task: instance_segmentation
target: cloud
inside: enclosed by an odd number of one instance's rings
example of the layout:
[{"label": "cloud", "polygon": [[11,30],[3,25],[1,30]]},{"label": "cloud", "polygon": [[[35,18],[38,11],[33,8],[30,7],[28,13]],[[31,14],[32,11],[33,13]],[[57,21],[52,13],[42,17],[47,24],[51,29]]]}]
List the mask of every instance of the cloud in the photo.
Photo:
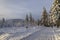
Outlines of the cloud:
[{"label": "cloud", "polygon": [[43,6],[45,6],[49,12],[52,2],[52,0],[0,0],[0,18],[4,18],[3,17],[8,19],[11,18],[25,18],[26,13],[30,14],[29,13],[31,12],[35,18],[39,17],[39,14],[41,16]]}]

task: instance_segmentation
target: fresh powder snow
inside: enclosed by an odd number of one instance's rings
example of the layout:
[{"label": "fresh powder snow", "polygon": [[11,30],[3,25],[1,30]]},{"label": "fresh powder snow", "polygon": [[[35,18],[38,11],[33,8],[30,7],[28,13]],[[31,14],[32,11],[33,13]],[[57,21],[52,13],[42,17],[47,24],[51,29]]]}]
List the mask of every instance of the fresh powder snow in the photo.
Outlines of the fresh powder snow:
[{"label": "fresh powder snow", "polygon": [[0,40],[60,40],[60,28],[57,28],[53,27],[55,28],[41,26],[36,26],[30,27],[29,25],[29,28],[23,27],[12,27],[0,28]]}]

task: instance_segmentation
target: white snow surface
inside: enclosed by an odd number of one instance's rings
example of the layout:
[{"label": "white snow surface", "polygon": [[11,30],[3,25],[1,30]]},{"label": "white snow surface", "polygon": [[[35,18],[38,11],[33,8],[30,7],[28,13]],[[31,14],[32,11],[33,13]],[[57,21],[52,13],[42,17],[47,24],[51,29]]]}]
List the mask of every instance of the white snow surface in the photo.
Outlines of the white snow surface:
[{"label": "white snow surface", "polygon": [[49,27],[44,27],[46,28],[42,27],[44,28],[40,30],[29,36],[25,38],[21,39],[22,40],[55,40],[54,33],[53,34],[53,29]]},{"label": "white snow surface", "polygon": [[60,40],[60,28],[57,28],[53,27],[55,28],[41,26],[31,26],[33,27],[29,26],[30,27],[26,29],[25,27],[12,27],[0,28],[0,40]]},{"label": "white snow surface", "polygon": [[[25,27],[12,27],[0,28],[0,40],[19,40],[32,34],[35,32],[41,30],[39,29],[43,27],[39,27],[37,26],[35,27],[30,27],[26,29]],[[2,37],[2,38],[1,39],[1,37]]]}]

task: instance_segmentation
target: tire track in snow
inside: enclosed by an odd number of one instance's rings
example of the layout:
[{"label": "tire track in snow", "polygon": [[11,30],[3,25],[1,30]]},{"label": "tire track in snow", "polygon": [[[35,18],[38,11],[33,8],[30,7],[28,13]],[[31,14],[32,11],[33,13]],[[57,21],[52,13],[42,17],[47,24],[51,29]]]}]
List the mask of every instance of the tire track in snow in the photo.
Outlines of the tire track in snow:
[{"label": "tire track in snow", "polygon": [[[23,37],[21,36],[21,37],[19,36],[20,35],[20,32],[18,32],[11,35],[9,37],[8,36],[6,40],[11,40],[12,39],[12,40],[18,40],[15,38],[16,35],[18,37],[19,40],[32,34],[32,33],[28,34],[26,33]],[[38,27],[41,28],[41,27]],[[38,29],[38,28],[37,29]],[[39,29],[40,30],[40,29]],[[31,31],[31,30],[30,31]],[[26,34],[27,34],[27,35]],[[19,36],[19,37],[18,36]],[[19,37],[20,37],[20,38]]]},{"label": "tire track in snow", "polygon": [[[46,27],[44,27],[38,31],[22,39],[19,40],[34,40],[34,38],[37,38],[38,37],[37,35],[39,35],[44,30],[46,29]],[[36,34],[38,34],[36,35]]]}]

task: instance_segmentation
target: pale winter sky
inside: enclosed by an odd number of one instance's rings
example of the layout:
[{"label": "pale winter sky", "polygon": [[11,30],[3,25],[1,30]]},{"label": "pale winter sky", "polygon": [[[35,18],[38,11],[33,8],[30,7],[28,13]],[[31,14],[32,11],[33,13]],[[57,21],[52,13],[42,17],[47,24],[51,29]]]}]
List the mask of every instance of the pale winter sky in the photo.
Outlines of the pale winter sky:
[{"label": "pale winter sky", "polygon": [[53,0],[0,0],[0,18],[4,18],[2,17],[9,19],[13,18],[14,19],[18,18],[16,19],[20,18],[18,19],[23,18],[21,19],[25,18],[26,12],[27,14],[32,13],[33,17],[36,18],[40,18],[40,17],[42,13],[43,7],[46,7],[47,11],[49,11],[51,6],[52,6]]}]

